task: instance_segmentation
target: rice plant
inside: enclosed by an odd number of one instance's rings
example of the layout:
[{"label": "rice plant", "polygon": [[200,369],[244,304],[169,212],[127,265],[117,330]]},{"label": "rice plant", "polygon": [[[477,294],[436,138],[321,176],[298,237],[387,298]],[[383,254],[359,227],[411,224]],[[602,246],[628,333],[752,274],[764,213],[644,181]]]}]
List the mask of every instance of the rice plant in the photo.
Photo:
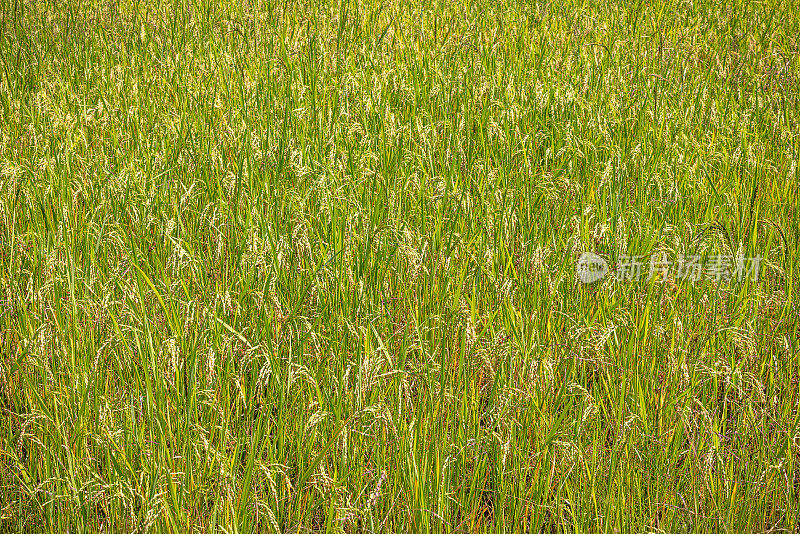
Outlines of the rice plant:
[{"label": "rice plant", "polygon": [[[455,533],[800,532],[800,307],[797,299],[800,231],[800,40],[800,9],[791,1],[620,0],[333,0],[113,0],[5,0],[0,12],[0,532],[437,532]],[[587,252],[605,276],[586,284],[578,267]]]}]

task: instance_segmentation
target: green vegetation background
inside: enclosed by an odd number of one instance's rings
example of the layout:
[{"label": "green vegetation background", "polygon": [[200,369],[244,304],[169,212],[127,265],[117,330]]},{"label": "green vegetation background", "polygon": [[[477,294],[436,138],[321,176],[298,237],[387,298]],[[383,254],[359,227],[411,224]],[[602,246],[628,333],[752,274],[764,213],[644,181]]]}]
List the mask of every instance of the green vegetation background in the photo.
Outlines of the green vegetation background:
[{"label": "green vegetation background", "polygon": [[[798,532],[800,485],[798,246],[800,211],[798,96],[800,12],[794,2],[439,1],[51,2],[7,0],[0,6],[0,348],[0,532]],[[574,264],[583,251],[594,251],[615,266],[623,255],[763,256],[759,280],[723,282],[668,279],[579,283]]]}]

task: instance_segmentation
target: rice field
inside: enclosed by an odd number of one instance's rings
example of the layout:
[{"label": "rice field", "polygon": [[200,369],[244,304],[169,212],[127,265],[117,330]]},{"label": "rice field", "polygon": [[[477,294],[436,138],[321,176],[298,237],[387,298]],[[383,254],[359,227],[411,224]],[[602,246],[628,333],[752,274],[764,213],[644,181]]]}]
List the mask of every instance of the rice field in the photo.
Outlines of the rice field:
[{"label": "rice field", "polygon": [[0,532],[419,533],[800,533],[800,309],[798,302],[800,219],[800,8],[792,1],[631,0],[408,0],[172,0],[3,1],[0,10]]}]

